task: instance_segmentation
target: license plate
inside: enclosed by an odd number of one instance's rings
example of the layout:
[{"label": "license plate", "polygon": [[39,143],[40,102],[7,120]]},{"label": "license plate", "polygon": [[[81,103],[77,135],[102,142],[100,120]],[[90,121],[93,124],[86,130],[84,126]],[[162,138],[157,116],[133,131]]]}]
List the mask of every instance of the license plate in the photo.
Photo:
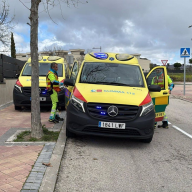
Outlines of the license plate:
[{"label": "license plate", "polygon": [[105,122],[99,121],[98,127],[107,128],[121,129],[125,129],[125,123],[121,123],[109,122]]},{"label": "license plate", "polygon": [[46,101],[46,97],[40,97],[40,101]]},{"label": "license plate", "polygon": [[163,112],[158,112],[160,113],[155,113],[155,117],[157,118],[160,117],[164,117],[165,113]]},{"label": "license plate", "polygon": [[[46,101],[46,97],[40,97],[40,101]],[[30,96],[30,100],[31,102],[31,98]]]}]

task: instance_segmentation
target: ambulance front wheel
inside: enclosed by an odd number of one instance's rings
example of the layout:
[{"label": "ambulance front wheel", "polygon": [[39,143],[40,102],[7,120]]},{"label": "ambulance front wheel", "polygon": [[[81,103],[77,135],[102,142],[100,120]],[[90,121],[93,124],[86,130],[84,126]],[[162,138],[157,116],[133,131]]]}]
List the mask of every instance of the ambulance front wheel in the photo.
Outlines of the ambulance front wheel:
[{"label": "ambulance front wheel", "polygon": [[153,137],[153,136],[147,139],[142,139],[141,142],[146,143],[150,143],[152,141]]},{"label": "ambulance front wheel", "polygon": [[76,135],[70,131],[69,131],[67,127],[66,128],[66,136],[69,138],[74,138]]},{"label": "ambulance front wheel", "polygon": [[15,106],[15,110],[21,110],[21,106],[16,106],[15,104],[14,108]]}]

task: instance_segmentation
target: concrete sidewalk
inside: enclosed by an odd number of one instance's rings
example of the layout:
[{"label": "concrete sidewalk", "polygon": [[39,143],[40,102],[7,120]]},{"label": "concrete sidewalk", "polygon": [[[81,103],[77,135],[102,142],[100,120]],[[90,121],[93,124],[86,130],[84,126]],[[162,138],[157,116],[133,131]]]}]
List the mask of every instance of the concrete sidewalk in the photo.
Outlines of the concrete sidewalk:
[{"label": "concrete sidewalk", "polygon": [[[18,130],[29,130],[31,126],[31,114],[30,110],[24,109],[20,111],[15,111],[13,104],[4,108],[0,107],[0,192],[12,192],[27,191],[38,191],[40,187],[44,174],[46,170],[46,166],[42,165],[42,162],[49,163],[53,151],[56,144],[56,142],[49,143],[43,142],[31,142],[27,143],[5,142]],[[57,124],[53,124],[47,121],[50,114],[50,110],[41,111],[41,122],[49,129],[60,131],[63,124],[63,121]],[[34,174],[36,174],[36,180],[32,182],[28,177],[31,175],[30,172],[33,173],[30,178],[35,178]],[[25,184],[27,181],[30,186]],[[60,114],[64,115],[64,111]]]},{"label": "concrete sidewalk", "polygon": [[189,83],[185,85],[185,96],[184,93],[184,85],[180,83],[183,83],[181,82],[176,82],[175,85],[174,89],[172,90],[171,95],[172,96],[176,98],[177,98],[190,102],[192,102],[192,82],[191,84]]}]

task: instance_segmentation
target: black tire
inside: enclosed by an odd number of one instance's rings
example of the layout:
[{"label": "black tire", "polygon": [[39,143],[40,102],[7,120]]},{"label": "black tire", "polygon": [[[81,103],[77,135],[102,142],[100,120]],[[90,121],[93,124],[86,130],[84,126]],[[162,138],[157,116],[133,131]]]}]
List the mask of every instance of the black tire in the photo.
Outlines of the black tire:
[{"label": "black tire", "polygon": [[147,139],[141,139],[141,142],[146,143],[150,143],[152,141],[153,137],[151,137]]},{"label": "black tire", "polygon": [[15,110],[21,110],[21,106],[15,106]]},{"label": "black tire", "polygon": [[67,129],[67,126],[66,129],[66,136],[69,138],[74,138],[76,135]]},{"label": "black tire", "polygon": [[61,106],[61,108],[60,106],[61,110],[65,110],[65,106]]}]

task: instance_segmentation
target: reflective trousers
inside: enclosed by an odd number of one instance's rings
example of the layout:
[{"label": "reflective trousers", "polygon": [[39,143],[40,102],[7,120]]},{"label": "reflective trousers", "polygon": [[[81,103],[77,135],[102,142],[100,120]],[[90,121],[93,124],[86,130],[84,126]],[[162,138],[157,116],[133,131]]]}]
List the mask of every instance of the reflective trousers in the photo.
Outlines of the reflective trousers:
[{"label": "reflective trousers", "polygon": [[58,108],[58,93],[54,90],[53,89],[53,94],[50,95],[52,103],[52,107],[51,112],[49,119],[53,119],[51,120],[55,119],[56,113],[58,116],[58,111],[59,113]]},{"label": "reflective trousers", "polygon": [[168,124],[168,118],[165,113],[163,120],[161,121],[165,122],[165,120]]}]

